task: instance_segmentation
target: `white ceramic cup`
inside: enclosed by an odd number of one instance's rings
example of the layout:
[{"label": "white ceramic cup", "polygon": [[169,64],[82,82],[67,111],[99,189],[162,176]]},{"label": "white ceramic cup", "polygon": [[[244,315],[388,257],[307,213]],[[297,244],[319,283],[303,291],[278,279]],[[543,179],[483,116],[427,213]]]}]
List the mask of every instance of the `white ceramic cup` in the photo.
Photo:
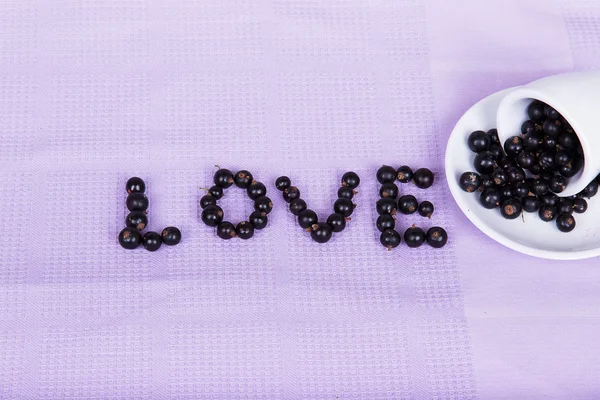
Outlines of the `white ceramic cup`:
[{"label": "white ceramic cup", "polygon": [[508,94],[500,103],[497,114],[497,125],[498,133],[501,143],[512,136],[521,134],[521,124],[528,119],[527,108],[534,99],[542,101],[557,110],[570,124],[580,140],[584,154],[584,165],[578,174],[571,178],[567,187],[559,196],[568,196],[576,194],[586,187],[600,173],[600,71],[590,71],[555,75],[538,80],[517,88]]}]

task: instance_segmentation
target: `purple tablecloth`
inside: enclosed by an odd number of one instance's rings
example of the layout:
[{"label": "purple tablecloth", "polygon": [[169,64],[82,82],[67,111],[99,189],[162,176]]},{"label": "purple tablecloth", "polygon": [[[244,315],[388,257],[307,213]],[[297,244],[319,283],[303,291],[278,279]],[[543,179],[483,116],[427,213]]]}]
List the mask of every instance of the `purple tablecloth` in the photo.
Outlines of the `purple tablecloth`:
[{"label": "purple tablecloth", "polygon": [[[600,4],[594,0],[399,1],[103,0],[66,1],[0,0],[0,226],[3,232],[0,250],[0,398],[423,399],[599,398],[600,394],[600,261],[553,262],[520,255],[491,241],[467,221],[450,197],[443,174],[444,145],[454,123],[471,104],[494,91],[557,72],[600,67]],[[388,253],[379,245],[374,206],[378,191],[374,173],[381,164],[428,166],[438,174],[435,186],[424,192],[405,185],[401,190],[435,202],[436,210],[431,222],[418,217],[401,217],[399,227],[443,225],[450,234],[450,244],[441,250],[400,248]],[[268,228],[248,241],[222,241],[198,220],[199,186],[209,185],[215,164],[235,170],[246,168],[267,185],[275,205]],[[349,169],[361,173],[357,209],[347,230],[325,245],[316,245],[296,224],[272,183],[278,175],[288,174],[322,218],[330,212],[341,174]],[[124,182],[137,174],[148,183],[150,230],[176,224],[185,235],[181,245],[153,252],[123,250],[115,240],[126,216]],[[222,201],[228,220],[241,221],[253,207],[240,190],[230,189]]]}]

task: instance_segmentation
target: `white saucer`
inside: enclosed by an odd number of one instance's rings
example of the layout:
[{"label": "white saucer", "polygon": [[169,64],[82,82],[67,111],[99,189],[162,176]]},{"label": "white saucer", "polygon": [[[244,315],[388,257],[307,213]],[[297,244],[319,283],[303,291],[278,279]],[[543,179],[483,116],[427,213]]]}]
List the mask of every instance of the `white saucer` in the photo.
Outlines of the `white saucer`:
[{"label": "white saucer", "polygon": [[536,213],[524,213],[524,218],[509,220],[503,218],[498,210],[489,210],[482,207],[479,202],[479,192],[467,193],[458,186],[458,178],[464,171],[475,171],[472,163],[474,155],[467,146],[467,136],[475,130],[488,130],[496,127],[496,113],[500,102],[504,96],[515,88],[511,88],[495,93],[478,102],[462,116],[451,133],[447,146],[445,158],[446,175],[450,190],[455,200],[465,215],[484,233],[498,242],[512,249],[532,256],[549,259],[570,260],[600,256],[600,204],[596,198],[588,199],[588,211],[583,214],[574,214],[577,225],[571,233],[562,233],[557,228],[555,222],[545,222],[540,220]]}]

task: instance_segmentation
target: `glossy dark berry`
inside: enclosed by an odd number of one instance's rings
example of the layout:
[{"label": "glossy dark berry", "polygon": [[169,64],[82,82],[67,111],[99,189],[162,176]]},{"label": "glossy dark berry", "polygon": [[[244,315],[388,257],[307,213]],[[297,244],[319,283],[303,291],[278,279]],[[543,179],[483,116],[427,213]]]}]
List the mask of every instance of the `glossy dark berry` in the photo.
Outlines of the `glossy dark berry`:
[{"label": "glossy dark berry", "polygon": [[426,239],[426,235],[424,231],[419,227],[414,225],[407,229],[404,234],[404,241],[407,245],[407,246],[411,248],[415,248],[419,247],[424,243]]},{"label": "glossy dark berry", "polygon": [[376,209],[379,215],[386,214],[388,214],[395,215],[397,210],[397,205],[395,199],[384,198],[383,199],[379,199],[376,204]]},{"label": "glossy dark berry", "polygon": [[213,177],[214,184],[222,188],[228,188],[232,186],[234,182],[234,179],[233,174],[230,170],[226,169],[218,169],[215,173]]},{"label": "glossy dark berry", "polygon": [[389,198],[396,199],[398,196],[399,191],[398,186],[393,183],[386,183],[381,186],[380,189],[379,193],[381,198],[387,197]]},{"label": "glossy dark berry", "polygon": [[332,237],[333,231],[332,227],[328,224],[323,222],[318,222],[320,223],[314,224],[311,228],[311,236],[313,240],[318,243],[325,243],[329,241]]},{"label": "glossy dark berry", "polygon": [[300,198],[300,190],[295,186],[291,186],[283,190],[283,199],[287,202],[289,203],[295,199]]},{"label": "glossy dark berry", "polygon": [[310,227],[318,222],[318,216],[313,210],[307,209],[301,212],[300,212],[297,218],[299,226],[304,229],[309,229]]},{"label": "glossy dark berry", "polygon": [[567,178],[570,178],[574,176],[580,171],[582,167],[582,164],[580,160],[575,160],[565,165],[559,167],[558,170],[561,175]]},{"label": "glossy dark berry", "polygon": [[538,164],[536,164],[529,168],[530,173],[534,175],[538,175],[543,171],[540,165]]},{"label": "glossy dark berry", "polygon": [[558,206],[560,200],[561,199],[552,192],[548,191],[539,197],[542,202],[544,205],[548,205],[554,207]]},{"label": "glossy dark berry", "polygon": [[127,216],[125,222],[127,227],[135,228],[140,231],[143,231],[146,227],[148,223],[148,218],[145,212],[141,211],[131,211]]},{"label": "glossy dark berry", "polygon": [[126,184],[126,191],[128,194],[135,193],[145,193],[146,187],[145,183],[141,178],[137,177],[132,177],[130,178],[129,178]]},{"label": "glossy dark berry", "polygon": [[264,213],[268,214],[271,212],[273,208],[273,204],[270,198],[266,196],[261,196],[257,198],[256,198],[254,202],[254,209],[257,211],[266,212]]},{"label": "glossy dark berry", "polygon": [[383,214],[378,217],[378,218],[376,222],[377,229],[381,232],[382,232],[388,229],[394,229],[395,227],[395,218],[390,214]]},{"label": "glossy dark berry", "polygon": [[496,169],[492,174],[492,178],[496,186],[503,186],[508,183],[509,180],[508,175],[506,171],[502,169]]},{"label": "glossy dark berry", "polygon": [[206,195],[204,195],[200,200],[200,205],[203,209],[211,205],[216,205],[217,203],[217,199],[215,199],[212,195],[208,194]]},{"label": "glossy dark berry", "polygon": [[534,101],[529,105],[527,109],[527,113],[529,117],[529,119],[537,123],[542,122],[546,117],[544,110],[545,106],[542,102],[535,100],[537,101]]},{"label": "glossy dark berry", "polygon": [[483,190],[480,196],[480,202],[484,208],[491,209],[498,207],[502,198],[500,191],[496,188],[487,188]]},{"label": "glossy dark berry", "polygon": [[497,144],[492,144],[491,146],[490,144],[488,151],[493,154],[496,160],[500,160],[503,157],[505,157],[504,151],[501,145]]},{"label": "glossy dark berry", "polygon": [[518,167],[510,167],[506,169],[506,174],[507,172],[509,182],[511,183],[524,181],[526,177],[525,173],[523,169]]},{"label": "glossy dark berry", "polygon": [[540,133],[534,132],[526,135],[525,136],[523,140],[524,147],[528,150],[532,152],[536,152],[540,149],[543,142],[543,137]]},{"label": "glossy dark berry", "polygon": [[267,190],[264,184],[255,180],[248,186],[247,191],[247,196],[253,200],[255,200],[262,196],[266,196]]},{"label": "glossy dark berry", "polygon": [[291,181],[289,177],[285,176],[281,176],[276,179],[275,184],[276,188],[281,191],[283,191],[287,188],[291,186]]},{"label": "glossy dark berry", "polygon": [[573,156],[569,151],[565,150],[561,150],[556,153],[555,158],[555,164],[558,166],[564,166],[574,161]]},{"label": "glossy dark berry", "polygon": [[346,226],[346,219],[343,215],[336,213],[332,213],[327,219],[327,224],[329,224],[334,232],[340,232],[344,230]]},{"label": "glossy dark berry", "polygon": [[476,153],[483,151],[488,149],[491,143],[489,135],[483,131],[479,130],[473,132],[468,136],[467,143],[470,150]]},{"label": "glossy dark berry", "polygon": [[240,188],[247,189],[250,185],[254,179],[252,174],[249,171],[245,170],[239,170],[234,176],[234,182],[236,186]]},{"label": "glossy dark berry", "polygon": [[428,218],[430,218],[434,211],[434,207],[432,203],[429,201],[424,201],[419,204],[418,209],[418,213],[422,216]]},{"label": "glossy dark berry", "polygon": [[417,211],[418,205],[417,199],[412,195],[402,195],[398,200],[398,209],[401,213],[406,215],[411,214]]},{"label": "glossy dark berry", "polygon": [[161,247],[162,241],[161,235],[159,233],[152,231],[150,231],[145,234],[144,235],[142,239],[142,243],[145,249],[148,251],[152,252],[156,251]]},{"label": "glossy dark berry", "polygon": [[125,249],[131,250],[137,248],[142,242],[142,237],[139,230],[131,227],[127,227],[120,231],[118,236],[118,240],[120,245]]},{"label": "glossy dark berry", "polygon": [[538,162],[541,167],[546,170],[548,170],[554,168],[555,164],[554,160],[554,156],[552,153],[548,152],[543,152],[539,154],[538,158]]},{"label": "glossy dark berry", "polygon": [[543,126],[543,130],[546,135],[557,138],[561,131],[561,123],[559,120],[553,119],[548,119],[544,122]]},{"label": "glossy dark berry", "polygon": [[426,241],[431,247],[436,248],[441,248],[445,246],[448,240],[448,236],[446,231],[440,227],[432,227],[427,231],[426,236]]},{"label": "glossy dark berry", "polygon": [[334,212],[342,215],[345,217],[350,217],[354,211],[355,205],[351,200],[347,199],[337,199],[334,204]]},{"label": "glossy dark berry", "polygon": [[212,196],[217,200],[221,199],[223,197],[224,193],[223,188],[215,185],[213,186],[212,186],[208,189],[208,193]]},{"label": "glossy dark berry", "polygon": [[165,245],[172,246],[179,244],[181,240],[181,231],[176,227],[165,227],[161,233],[162,241]]},{"label": "glossy dark berry", "polygon": [[303,211],[307,209],[307,205],[305,201],[301,198],[297,198],[297,199],[292,200],[289,205],[290,212],[294,215],[298,215]]},{"label": "glossy dark berry", "polygon": [[503,156],[495,161],[497,162],[496,163],[499,168],[505,169],[513,167],[518,167],[518,165],[515,159],[507,156]]},{"label": "glossy dark berry", "polygon": [[520,200],[514,198],[512,199],[508,199],[503,202],[501,208],[501,213],[504,218],[509,219],[514,219],[518,218],[521,214],[522,210],[522,205]]},{"label": "glossy dark berry", "polygon": [[548,181],[542,178],[539,178],[534,181],[530,186],[530,190],[534,195],[539,196],[549,191],[549,186]]},{"label": "glossy dark berry", "polygon": [[559,214],[556,220],[556,224],[558,228],[561,232],[567,233],[572,231],[575,227],[576,225],[576,221],[574,216],[570,214],[566,213],[561,213],[563,214]]},{"label": "glossy dark berry", "polygon": [[401,242],[401,237],[399,233],[393,229],[387,229],[382,232],[380,236],[380,243],[390,251],[394,248],[398,247]]},{"label": "glossy dark berry", "polygon": [[146,211],[149,204],[148,199],[145,194],[137,192],[133,192],[127,196],[126,203],[127,208],[131,211]]},{"label": "glossy dark berry", "polygon": [[598,193],[599,185],[597,181],[594,180],[588,184],[580,193],[581,197],[587,198],[591,198],[595,196]]},{"label": "glossy dark berry", "polygon": [[476,171],[482,174],[491,174],[493,171],[496,164],[496,160],[495,155],[488,151],[483,152],[479,153],[475,156],[473,164]]},{"label": "glossy dark berry", "polygon": [[481,175],[481,185],[480,187],[484,189],[487,188],[495,186],[493,180],[490,175],[486,174],[482,174],[484,175]]},{"label": "glossy dark berry", "polygon": [[534,154],[530,152],[526,151],[521,151],[517,156],[517,162],[520,167],[527,169],[531,168],[532,166],[536,164],[536,158]]},{"label": "glossy dark berry", "polygon": [[459,179],[459,185],[461,189],[467,192],[471,193],[477,190],[482,184],[482,180],[480,175],[474,172],[464,172]]},{"label": "glossy dark berry", "polygon": [[432,171],[426,168],[419,168],[414,173],[413,180],[416,186],[421,189],[426,189],[432,186],[434,182],[434,175]]},{"label": "glossy dark berry", "polygon": [[539,217],[542,221],[547,222],[554,220],[556,216],[556,208],[553,206],[545,204],[542,204],[540,208],[538,213]]},{"label": "glossy dark berry", "polygon": [[500,187],[499,188],[500,193],[502,200],[503,201],[515,197],[512,187],[510,184],[507,184],[507,185]]},{"label": "glossy dark berry", "polygon": [[348,187],[340,187],[337,194],[339,199],[340,198],[352,199],[356,193],[357,192],[353,189]]},{"label": "glossy dark berry", "polygon": [[529,195],[521,199],[523,210],[526,212],[532,213],[538,211],[542,204],[538,197]]},{"label": "glossy dark berry", "polygon": [[514,182],[511,186],[511,191],[512,189],[513,196],[520,199],[528,195],[529,191],[529,186],[527,183],[523,182]]},{"label": "glossy dark berry", "polygon": [[402,183],[406,183],[410,182],[413,178],[414,174],[411,168],[407,166],[402,166],[397,169],[396,174],[398,181]]},{"label": "glossy dark berry", "polygon": [[574,205],[574,200],[573,200],[569,198],[561,198],[557,207],[557,212],[558,214],[567,213],[572,214]]},{"label": "glossy dark berry", "polygon": [[254,234],[254,228],[252,224],[248,221],[243,221],[239,223],[238,224],[235,229],[235,232],[238,238],[245,240],[250,239]]},{"label": "glossy dark berry", "polygon": [[216,231],[218,237],[225,240],[231,239],[237,235],[236,233],[235,226],[231,223],[227,221],[222,221],[222,222],[218,224]]},{"label": "glossy dark berry", "polygon": [[557,147],[557,139],[558,138],[545,135],[543,139],[541,147],[543,151],[544,150],[548,152],[553,153],[556,151]]},{"label": "glossy dark berry", "polygon": [[515,158],[524,148],[524,146],[522,138],[518,136],[512,136],[505,141],[504,146],[504,150],[508,157]]},{"label": "glossy dark berry", "polygon": [[567,179],[560,175],[554,175],[551,179],[549,183],[549,187],[552,192],[557,193],[561,193],[566,188],[567,184]]},{"label": "glossy dark berry", "polygon": [[500,144],[500,142],[497,129],[489,129],[487,133],[490,138],[490,144]]},{"label": "glossy dark berry", "polygon": [[342,186],[348,187],[354,189],[358,187],[360,183],[360,179],[358,175],[354,172],[350,171],[343,174],[341,181]]},{"label": "glossy dark berry", "polygon": [[564,132],[558,136],[558,144],[559,144],[564,148],[569,150],[573,150],[576,149],[579,144],[579,141],[577,137],[574,133]]},{"label": "glossy dark berry", "polygon": [[266,213],[258,211],[255,211],[250,214],[249,221],[256,230],[264,229],[267,226],[268,222],[268,218]]},{"label": "glossy dark berry", "polygon": [[204,208],[201,214],[201,219],[207,226],[214,227],[218,225],[223,219],[223,215],[224,215],[223,211],[220,207],[215,205],[211,205]]},{"label": "glossy dark berry", "polygon": [[549,118],[554,119],[558,119],[562,116],[558,113],[558,111],[546,104],[544,108],[545,115]]},{"label": "glossy dark berry", "polygon": [[529,120],[526,120],[521,126],[521,133],[524,135],[529,135],[535,132],[536,130],[536,125],[533,121]]},{"label": "glossy dark berry", "polygon": [[574,200],[573,211],[577,213],[584,213],[587,211],[588,205],[586,200],[582,198],[577,198]]},{"label": "glossy dark berry", "polygon": [[397,174],[396,170],[393,167],[385,165],[379,168],[376,174],[377,180],[382,184],[388,183],[392,183],[396,180]]}]

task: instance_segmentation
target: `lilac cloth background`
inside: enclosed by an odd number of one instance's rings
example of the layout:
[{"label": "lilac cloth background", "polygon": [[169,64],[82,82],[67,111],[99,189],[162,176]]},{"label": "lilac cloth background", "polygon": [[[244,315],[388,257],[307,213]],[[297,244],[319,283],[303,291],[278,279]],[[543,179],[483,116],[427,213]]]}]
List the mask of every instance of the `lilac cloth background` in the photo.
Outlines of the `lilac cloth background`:
[{"label": "lilac cloth background", "polygon": [[[0,0],[0,224],[4,233],[0,250],[0,398],[426,399],[598,398],[600,394],[600,262],[596,259],[570,263],[539,260],[510,251],[487,238],[466,220],[452,201],[442,176],[445,142],[454,123],[471,104],[494,91],[552,73],[600,67],[600,6],[595,0],[465,2],[380,0],[290,1],[159,0],[59,1]],[[432,200],[438,209],[430,223],[417,218],[402,219],[401,224],[443,225],[452,237],[447,248],[383,251],[374,228],[375,170],[383,163],[431,167],[439,177],[433,189],[416,195]],[[275,206],[269,227],[250,241],[222,242],[198,221],[198,187],[209,183],[215,164],[250,171],[267,184]],[[351,168],[362,175],[358,206],[349,229],[324,246],[315,245],[296,225],[271,183],[278,174],[289,174],[312,206],[324,217],[330,209],[341,173]],[[115,241],[125,215],[123,185],[130,175],[147,179],[151,230],[174,224],[185,234],[181,245],[154,253],[122,250]],[[252,204],[233,188],[222,202],[233,222],[249,214]]]}]

